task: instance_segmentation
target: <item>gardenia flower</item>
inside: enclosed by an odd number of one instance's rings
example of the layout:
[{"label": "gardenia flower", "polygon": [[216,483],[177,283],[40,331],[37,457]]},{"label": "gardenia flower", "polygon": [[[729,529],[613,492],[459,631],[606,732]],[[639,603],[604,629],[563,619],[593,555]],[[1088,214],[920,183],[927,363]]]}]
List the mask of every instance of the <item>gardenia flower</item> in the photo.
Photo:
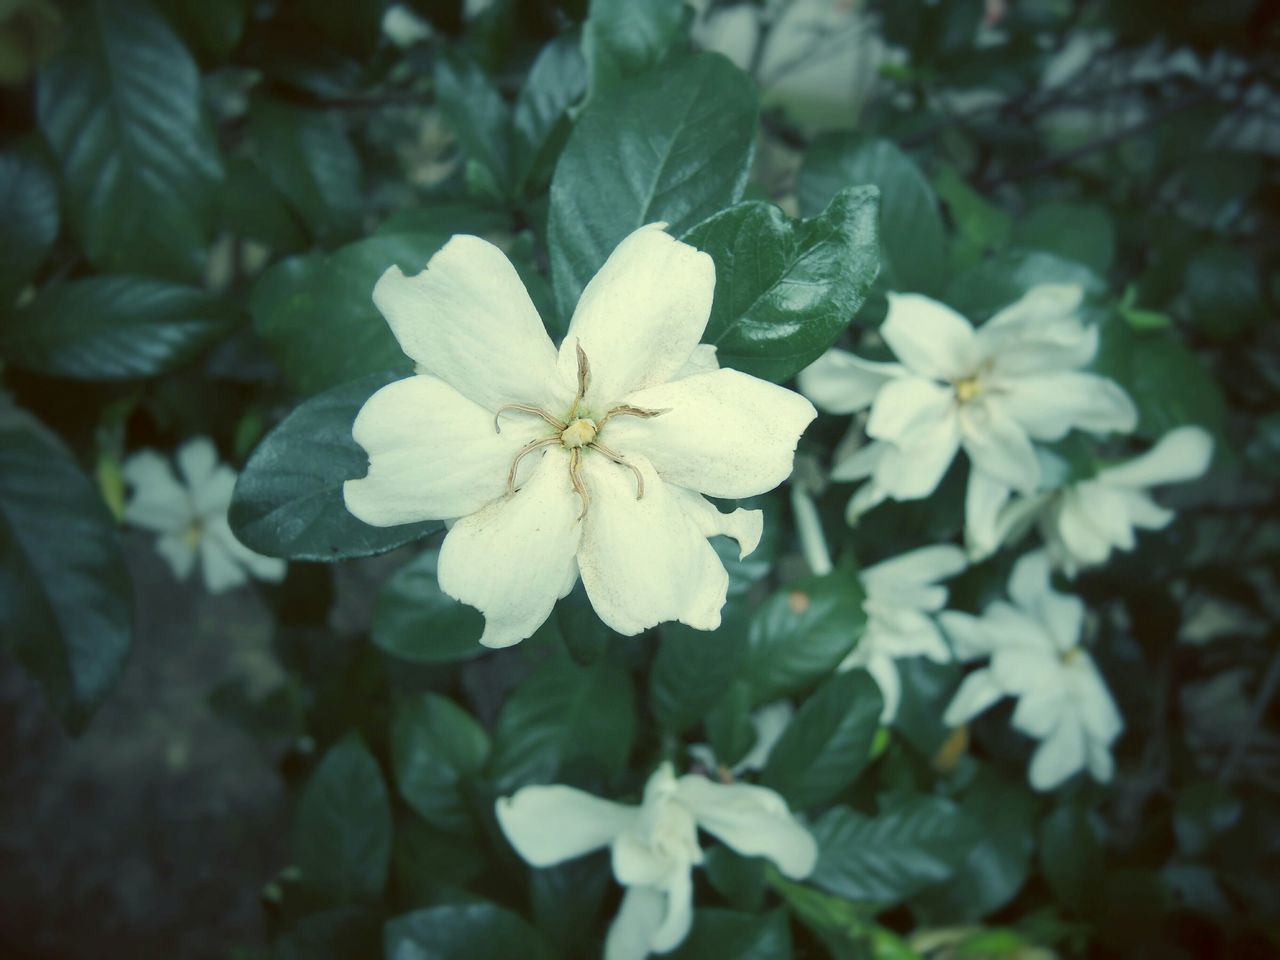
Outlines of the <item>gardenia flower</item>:
[{"label": "gardenia flower", "polygon": [[441,547],[437,579],[443,592],[482,611],[487,621],[481,643],[497,648],[529,637],[580,577],[599,617],[619,634],[634,635],[662,621],[677,620],[700,630],[718,627],[729,576],[707,538],[728,534],[746,556],[759,544],[763,515],[754,509],[722,514],[706,497],[740,498],[767,492],[788,477],[799,435],[817,413],[802,396],[737,371],[717,368],[712,347],[698,347],[710,313],[715,280],[711,257],[665,234],[663,224],[650,224],[626,237],[584,290],[558,354],[514,268],[498,248],[474,236],[453,237],[414,278],[391,267],[377,283],[373,297],[405,352],[417,363],[418,375],[386,385],[368,400],[354,421],[353,436],[370,456],[368,476],[345,484],[345,505],[360,520],[378,526],[457,517]]},{"label": "gardenia flower", "polygon": [[918,294],[889,295],[889,312],[879,331],[900,363],[871,362],[833,348],[799,375],[800,389],[828,413],[850,413],[870,407],[866,431],[873,441],[833,467],[833,480],[872,479],[850,502],[850,519],[888,497],[900,500],[922,499],[934,491],[961,447],[972,461],[971,485],[978,479],[1030,495],[1041,480],[1033,441],[1058,441],[1075,427],[1091,432],[1130,431],[1136,426],[1137,412],[1127,395],[1112,381],[1077,369],[1092,361],[1098,347],[1097,329],[1083,324],[1078,314],[1083,291],[1074,285],[1040,285],[977,329],[949,307]]},{"label": "gardenia flower", "polygon": [[496,815],[502,830],[519,855],[534,867],[548,867],[609,845],[615,878],[627,888],[619,912],[609,929],[604,960],[640,960],[651,953],[671,951],[686,938],[692,922],[692,868],[704,862],[696,831],[703,829],[745,856],[766,856],[788,877],[801,880],[813,870],[817,859],[817,846],[808,831],[791,815],[784,800],[772,790],[747,784],[723,785],[694,774],[676,778],[670,763],[662,764],[649,779],[640,807],[612,802],[564,785],[530,786],[496,802]]},{"label": "gardenia flower", "polygon": [[189,578],[199,557],[204,584],[210,593],[220,593],[244,584],[250,577],[275,583],[283,578],[287,564],[282,560],[257,554],[236,540],[228,524],[227,515],[237,475],[228,465],[219,463],[214,445],[207,437],[197,437],[186,442],[175,454],[182,481],[177,480],[167,459],[151,449],[140,451],[129,457],[123,467],[124,477],[133,489],[123,515],[130,524],[158,533],[156,548],[180,581]]},{"label": "gardenia flower", "polygon": [[944,713],[944,722],[953,727],[963,725],[1007,695],[1019,698],[1011,721],[1018,730],[1041,741],[1034,754],[1029,773],[1030,784],[1039,791],[1052,789],[1086,766],[1096,780],[1107,782],[1114,772],[1110,748],[1123,729],[1123,722],[1109,691],[1088,653],[1079,644],[1085,607],[1078,597],[1059,593],[1050,588],[1050,560],[1042,550],[1023,556],[1016,564],[1008,586],[1012,604],[1000,600],[989,605],[980,618],[948,610],[938,617],[960,660],[990,657],[989,665],[967,676]]},{"label": "gardenia flower", "polygon": [[[1128,551],[1135,547],[1135,529],[1162,529],[1172,521],[1176,513],[1157,504],[1148,491],[1150,487],[1198,479],[1208,468],[1213,454],[1213,440],[1203,428],[1188,426],[1171,430],[1150,450],[1135,458],[1097,472],[1093,478],[1072,483],[1056,483],[1053,488],[1028,497],[1009,497],[1008,491],[996,492],[981,515],[967,518],[972,552],[979,557],[995,551],[1001,544],[1020,537],[1032,524],[1038,524],[1052,561],[1070,577],[1082,568],[1105,563],[1113,549]],[[1064,476],[1065,466],[1058,461],[1043,472]]]},{"label": "gardenia flower", "polygon": [[955,575],[967,567],[965,553],[959,548],[948,544],[922,548],[891,558],[862,571],[860,577],[866,597],[862,606],[868,620],[859,643],[840,665],[840,671],[865,667],[879,686],[884,703],[880,721],[887,724],[895,717],[900,700],[901,689],[895,659],[922,655],[937,663],[951,661],[951,652],[932,616],[945,606],[949,592],[937,582]]}]

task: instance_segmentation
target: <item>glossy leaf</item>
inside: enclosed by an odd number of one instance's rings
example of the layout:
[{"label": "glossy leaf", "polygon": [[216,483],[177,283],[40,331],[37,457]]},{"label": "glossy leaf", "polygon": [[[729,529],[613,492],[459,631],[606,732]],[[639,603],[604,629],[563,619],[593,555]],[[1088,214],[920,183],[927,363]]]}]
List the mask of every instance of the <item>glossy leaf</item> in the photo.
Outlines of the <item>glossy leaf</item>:
[{"label": "glossy leaf", "polygon": [[716,702],[737,676],[744,660],[746,649],[745,623],[737,617],[724,621],[716,631],[701,631],[676,623],[662,624],[661,637],[650,675],[650,697],[655,718],[666,730],[679,733],[696,723]]},{"label": "glossy leaf", "polygon": [[26,148],[0,152],[0,247],[5,251],[0,260],[0,307],[7,307],[44,262],[59,231],[59,203],[57,183],[52,172],[37,150]]},{"label": "glossy leaf", "polygon": [[789,960],[792,956],[790,931],[785,911],[774,910],[762,915],[756,915],[725,910],[704,908],[695,910],[693,926],[687,939],[673,952],[667,955],[674,960],[720,960],[731,957],[735,960]]},{"label": "glossy leaf", "polygon": [[479,642],[485,619],[475,608],[459,602],[441,591],[437,578],[438,549],[428,549],[400,569],[388,580],[379,593],[371,629],[371,639],[382,650],[400,659],[423,663],[453,662],[472,658],[488,651]]},{"label": "glossy leaf", "polygon": [[583,98],[586,88],[586,66],[576,35],[564,34],[554,39],[544,47],[530,68],[529,74],[516,100],[512,113],[515,146],[518,152],[517,161],[526,192],[544,189],[552,174],[555,160],[567,140],[571,127],[569,110]]},{"label": "glossy leaf", "polygon": [[415,911],[392,919],[384,927],[384,960],[511,960],[514,956],[533,960],[553,960],[554,954],[542,934],[517,915],[490,903],[475,902],[441,905]]},{"label": "glossy leaf", "polygon": [[686,4],[681,0],[647,0],[643,4],[630,0],[591,0],[587,19],[584,24],[582,45],[589,72],[592,95],[616,85],[625,78],[641,75],[656,67],[666,56],[681,34],[686,15]]},{"label": "glossy leaf", "polygon": [[495,198],[502,198],[513,189],[512,134],[511,109],[482,69],[475,62],[459,58],[443,57],[436,62],[435,80],[438,103],[465,154],[483,171],[484,192]]},{"label": "glossy leaf", "polygon": [[449,831],[463,833],[470,831],[474,824],[467,793],[467,782],[481,775],[489,754],[489,738],[483,727],[463,709],[445,697],[427,693],[405,700],[397,708],[391,730],[391,756],[396,783],[403,799],[427,821]]},{"label": "glossy leaf", "polygon": [[249,12],[250,0],[160,0],[160,7],[186,43],[204,61],[216,63],[228,57],[236,47],[244,33]]}]

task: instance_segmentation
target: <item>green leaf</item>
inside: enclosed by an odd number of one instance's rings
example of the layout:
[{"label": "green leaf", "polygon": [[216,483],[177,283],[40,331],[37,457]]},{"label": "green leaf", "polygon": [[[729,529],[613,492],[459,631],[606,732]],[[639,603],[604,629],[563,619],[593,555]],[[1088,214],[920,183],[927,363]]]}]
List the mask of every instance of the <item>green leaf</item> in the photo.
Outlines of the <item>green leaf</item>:
[{"label": "green leaf", "polygon": [[328,254],[316,253],[286,259],[262,274],[252,289],[250,304],[255,330],[265,339],[286,376],[302,393],[314,393],[377,371],[397,368],[408,375],[412,367],[372,300],[372,289],[381,275],[394,264],[409,272],[418,273],[448,238],[436,233],[376,234]]},{"label": "green leaf", "polygon": [[717,760],[721,765],[730,767],[742,759],[752,747],[756,739],[756,732],[751,713],[751,690],[745,681],[738,680],[715,702],[705,716],[704,725],[708,741]]},{"label": "green leaf", "polygon": [[810,878],[812,883],[848,900],[887,906],[896,904],[925,888],[950,878],[980,837],[977,825],[952,802],[940,797],[921,794],[891,794],[881,799],[881,813],[871,818],[843,806],[831,809],[811,827],[820,852],[818,864]]},{"label": "green leaf", "polygon": [[275,942],[271,960],[358,960],[376,952],[379,936],[378,920],[369,907],[341,907],[311,914],[303,918]]},{"label": "green leaf", "polygon": [[259,241],[275,252],[291,253],[305,248],[310,242],[301,220],[292,210],[285,198],[256,163],[246,157],[234,157],[227,161],[226,177],[219,195],[218,222],[236,236]]},{"label": "green leaf", "polygon": [[762,773],[761,782],[786,798],[791,810],[803,810],[828,803],[857,778],[869,761],[871,749],[884,701],[874,680],[862,669],[834,675],[806,700],[775,746]]},{"label": "green leaf", "polygon": [[568,138],[571,127],[569,109],[584,97],[586,86],[586,66],[576,34],[563,34],[546,45],[535,60],[515,103],[512,116],[518,165],[526,194],[532,195],[544,189],[552,174],[555,161]]},{"label": "green leaf", "polygon": [[380,554],[439,530],[442,525],[438,520],[381,528],[359,522],[345,507],[342,489],[344,481],[365,475],[368,458],[351,436],[352,423],[361,406],[377,389],[398,377],[391,372],[369,376],[306,400],[274,428],[255,449],[238,478],[228,518],[237,537],[254,551],[293,560],[328,561]]},{"label": "green leaf", "polygon": [[301,795],[292,831],[293,862],[300,868],[303,883],[332,901],[341,903],[376,900],[386,885],[391,852],[392,826],[390,803],[378,764],[357,734],[350,734],[333,747],[309,777]]},{"label": "green leaf", "polygon": [[512,111],[479,65],[472,61],[443,55],[436,61],[435,78],[437,103],[467,156],[484,170],[485,194],[496,199],[504,199],[514,188],[512,166]]},{"label": "green leaf", "polygon": [[54,175],[37,150],[28,148],[0,151],[0,247],[5,253],[0,259],[0,307],[7,307],[44,262],[58,234],[59,222],[58,190]]},{"label": "green leaf", "polygon": [[392,868],[396,906],[403,908],[431,905],[457,893],[457,889],[464,887],[484,871],[489,861],[488,845],[476,838],[443,831],[425,822],[417,816],[410,815],[396,821]]},{"label": "green leaf", "polygon": [[816,359],[837,339],[863,303],[879,269],[877,224],[878,194],[874,188],[856,187],[840,191],[821,215],[803,222],[791,219],[775,206],[757,201],[739,204],[714,216],[695,227],[682,239],[710,255],[716,264],[716,294],[703,341],[716,346],[720,364],[778,382],[785,381]]},{"label": "green leaf", "polygon": [[1086,912],[1095,900],[1098,888],[1104,877],[1104,854],[1100,840],[1087,812],[1078,803],[1064,802],[1040,823],[1038,853],[1041,870],[1059,902],[1075,913]]},{"label": "green leaf", "polygon": [[588,16],[583,27],[582,49],[589,69],[591,95],[615,86],[623,79],[647,73],[664,60],[674,44],[681,38],[686,18],[686,4],[681,0],[647,0],[643,4],[630,0],[591,0]]},{"label": "green leaf", "polygon": [[359,230],[362,205],[360,161],[345,131],[340,114],[335,111],[308,110],[281,102],[261,99],[251,104],[248,116],[248,130],[259,164],[273,184],[287,200],[315,238],[324,242],[347,239]]},{"label": "green leaf", "polygon": [[384,960],[510,960],[516,956],[530,960],[553,960],[554,953],[542,934],[514,913],[489,903],[449,904],[422,909],[391,919],[384,927]]},{"label": "green leaf", "polygon": [[457,601],[440,591],[437,574],[439,549],[428,549],[400,569],[388,580],[379,593],[373,616],[370,639],[382,650],[400,659],[421,663],[446,663],[474,658],[487,651],[479,642],[485,620],[477,609]]},{"label": "green leaf", "polygon": [[237,46],[243,34],[248,16],[249,0],[161,0],[160,7],[187,44],[206,62],[218,63],[226,59]]},{"label": "green leaf", "polygon": [[583,288],[623,238],[644,224],[665,220],[675,236],[741,197],[753,154],[758,106],[755,90],[748,76],[719,55],[699,54],[675,61],[634,83],[625,83],[594,98],[580,116],[557,165],[551,186],[548,232],[553,283],[561,313],[570,314]]},{"label": "green leaf", "polygon": [[756,703],[769,702],[800,690],[833,671],[856,644],[865,625],[865,615],[862,609],[864,596],[858,577],[841,568],[827,576],[806,578],[780,590],[763,603],[753,616],[748,635],[749,648],[744,674]]},{"label": "green leaf", "polygon": [[765,889],[766,860],[761,857],[749,857],[741,855],[726,845],[717,844],[705,849],[703,866],[708,880],[714,889],[734,908],[750,913],[758,912],[762,906]]},{"label": "green leaf", "polygon": [[883,253],[883,274],[891,290],[933,293],[939,290],[946,274],[945,238],[937,198],[931,185],[917,165],[891,142],[858,134],[838,133],[819,136],[808,149],[797,180],[797,197],[802,215],[817,215],[845,186],[871,184],[879,187],[881,194],[879,234]]},{"label": "green leaf", "polygon": [[625,670],[604,661],[589,668],[576,666],[566,655],[551,658],[515,689],[501,710],[495,731],[491,772],[499,792],[506,792],[522,784],[551,782],[566,764],[578,760],[593,762],[612,776],[624,769],[635,734],[636,719],[633,688]]},{"label": "green leaf", "polygon": [[945,301],[974,322],[985,320],[1001,309],[1013,303],[1032,287],[1041,284],[1078,284],[1089,294],[1100,294],[1106,287],[1088,267],[1048,253],[1015,251],[992,257],[957,277],[947,289]]},{"label": "green leaf", "polygon": [[59,439],[29,415],[0,401],[0,633],[26,668],[38,679],[65,726],[78,732],[118,678],[130,646],[132,622],[132,591],[113,520],[93,484],[80,470]]},{"label": "green leaf", "polygon": [[778,909],[763,915],[756,915],[718,909],[697,909],[694,914],[693,926],[686,940],[673,952],[667,955],[673,960],[724,960],[729,957],[738,960],[790,960],[792,953],[790,931],[785,911]]},{"label": "green leaf", "polygon": [[1262,280],[1257,262],[1235,246],[1222,244],[1208,247],[1197,252],[1188,263],[1186,271],[1186,294],[1192,322],[1197,330],[1216,340],[1228,340],[1239,336],[1253,326],[1260,324],[1268,314],[1263,302]]},{"label": "green leaf", "polygon": [[123,380],[154,376],[181,366],[232,328],[237,314],[231,303],[198,289],[139,276],[93,276],[45,289],[34,301],[7,317],[0,317],[0,355],[15,365],[50,375],[87,380]]},{"label": "green leaf", "polygon": [[1034,208],[1014,227],[1013,242],[1026,249],[1046,251],[1087,266],[1100,276],[1105,276],[1114,261],[1116,245],[1115,230],[1110,216],[1104,207],[1092,204],[1051,203]]},{"label": "green leaf", "polygon": [[68,26],[62,51],[42,67],[38,78],[37,105],[39,125],[61,166],[69,220],[90,261],[102,271],[138,271],[185,279],[197,278],[201,266],[207,209],[221,169],[214,141],[201,116],[199,73],[191,56],[163,18],[146,0],[93,0]]},{"label": "green leaf", "polygon": [[716,631],[701,631],[676,623],[662,624],[661,637],[650,675],[650,698],[655,718],[664,729],[673,733],[679,733],[692,726],[712,707],[735,679],[743,663],[746,650],[745,624],[737,617],[726,620]]},{"label": "green leaf", "polygon": [[1012,228],[1012,221],[1009,215],[983,197],[967,183],[953,167],[943,166],[934,179],[934,184],[957,230],[957,241],[952,250],[953,261],[975,262],[989,251],[1001,249],[1007,242]]},{"label": "green leaf", "polygon": [[587,946],[597,939],[596,925],[593,921],[598,915],[605,896],[615,887],[607,855],[602,853],[566,861],[555,866],[530,870],[528,884],[534,922],[539,930],[551,941],[559,956],[583,956],[591,952]]},{"label": "green leaf", "polygon": [[467,794],[467,782],[480,776],[487,761],[490,747],[488,735],[478,722],[454,702],[438,695],[425,693],[402,702],[396,710],[391,729],[391,751],[393,771],[400,794],[409,805],[430,823],[456,833],[468,833],[475,825]]}]

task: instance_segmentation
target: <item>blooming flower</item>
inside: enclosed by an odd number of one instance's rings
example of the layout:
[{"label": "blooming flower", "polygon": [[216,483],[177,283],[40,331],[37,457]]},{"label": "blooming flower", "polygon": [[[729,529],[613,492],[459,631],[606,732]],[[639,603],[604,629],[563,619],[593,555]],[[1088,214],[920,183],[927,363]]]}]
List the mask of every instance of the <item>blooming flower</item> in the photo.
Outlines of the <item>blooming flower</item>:
[{"label": "blooming flower", "polygon": [[757,546],[763,525],[760,511],[738,509],[723,515],[705,496],[736,498],[765,493],[787,477],[799,435],[817,413],[804,397],[740,372],[717,368],[713,348],[698,346],[709,316],[715,280],[712,259],[650,224],[625,238],[584,291],[558,354],[514,268],[498,248],[476,237],[454,236],[414,278],[392,266],[378,282],[373,297],[405,352],[417,363],[418,375],[386,385],[368,400],[356,418],[352,435],[370,456],[368,476],[345,484],[346,507],[367,524],[386,526],[433,518],[456,519],[442,545],[437,574],[442,591],[481,610],[487,620],[481,643],[500,648],[530,636],[581,576],[596,614],[615,631],[631,636],[667,619],[714,630],[725,600],[729,577],[707,538],[725,534],[737,540],[743,557]]},{"label": "blooming flower", "polygon": [[176,478],[167,459],[153,450],[142,450],[129,457],[123,467],[124,477],[133,489],[123,516],[131,524],[157,533],[156,548],[180,581],[191,576],[198,557],[205,586],[213,594],[240,586],[251,577],[275,583],[283,578],[286,567],[285,561],[257,554],[240,543],[232,533],[226,517],[237,475],[228,465],[219,463],[214,445],[207,437],[197,437],[186,442],[175,454],[182,481]]},{"label": "blooming flower", "polygon": [[959,548],[949,545],[937,545],[918,549],[884,561],[862,571],[860,577],[866,596],[862,607],[867,616],[866,626],[858,644],[839,666],[841,670],[865,667],[879,686],[884,702],[880,722],[889,724],[896,714],[901,692],[899,676],[894,662],[897,658],[923,656],[940,663],[951,661],[951,652],[932,616],[947,604],[948,590],[936,582],[955,575],[966,567],[965,553]]},{"label": "blooming flower", "polygon": [[990,657],[989,665],[967,676],[944,713],[946,724],[959,727],[1007,695],[1019,698],[1011,723],[1022,732],[1041,741],[1030,764],[1029,779],[1035,790],[1050,790],[1086,766],[1097,781],[1108,781],[1114,772],[1110,746],[1123,730],[1123,722],[1109,691],[1088,653],[1079,644],[1085,607],[1078,597],[1055,592],[1050,585],[1050,561],[1043,550],[1024,555],[1016,564],[1008,586],[1012,604],[1000,600],[989,605],[980,618],[948,610],[938,617],[960,660]]},{"label": "blooming flower", "polygon": [[1133,430],[1137,417],[1131,400],[1113,381],[1078,369],[1093,360],[1098,344],[1097,329],[1080,321],[1081,288],[1069,285],[1040,285],[998,313],[977,330],[966,319],[944,305],[918,294],[890,295],[888,316],[879,331],[900,362],[870,362],[840,350],[831,350],[799,375],[800,389],[829,413],[850,413],[870,407],[866,430],[873,441],[833,467],[832,478],[839,480],[871,478],[850,503],[851,519],[887,497],[907,501],[932,494],[961,447],[971,459],[971,486],[979,481],[1029,494],[1036,490],[1041,476],[1033,441],[1058,441],[1074,427],[1096,433]]},{"label": "blooming flower", "polygon": [[[794,717],[794,707],[788,700],[780,700],[760,707],[750,715],[755,737],[751,749],[736,763],[728,768],[728,773],[734,776],[764,769],[773,750]],[[709,771],[718,771],[722,766],[709,744],[690,744],[689,753]]]},{"label": "blooming flower", "polygon": [[627,888],[621,907],[610,928],[605,947],[605,960],[640,960],[652,952],[669,952],[685,939],[692,922],[692,868],[704,861],[696,830],[703,829],[746,856],[768,856],[786,876],[801,879],[816,866],[817,846],[808,831],[791,815],[784,800],[772,790],[747,784],[721,785],[696,774],[676,777],[670,764],[663,764],[649,778],[640,807],[612,802],[564,785],[528,786],[496,802],[497,819],[506,837],[522,858],[535,867],[548,867],[609,845],[615,878]]},{"label": "blooming flower", "polygon": [[[1213,453],[1213,440],[1203,428],[1189,426],[1173,429],[1145,454],[1099,471],[1092,478],[1073,483],[1055,483],[1031,496],[1010,497],[1008,490],[997,491],[986,499],[984,508],[968,517],[967,530],[972,554],[987,555],[1037,522],[1052,561],[1070,577],[1082,568],[1105,563],[1113,549],[1128,551],[1135,546],[1134,529],[1163,529],[1173,520],[1174,512],[1155,503],[1147,488],[1196,479],[1207,470]],[[1059,463],[1041,471],[1048,476],[1064,476],[1065,468]]]}]

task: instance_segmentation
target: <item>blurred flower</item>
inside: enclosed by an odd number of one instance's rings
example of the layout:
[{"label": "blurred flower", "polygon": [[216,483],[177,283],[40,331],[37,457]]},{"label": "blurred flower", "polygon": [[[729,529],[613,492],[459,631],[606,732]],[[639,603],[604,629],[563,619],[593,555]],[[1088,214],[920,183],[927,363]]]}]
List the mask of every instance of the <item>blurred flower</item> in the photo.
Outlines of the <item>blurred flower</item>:
[{"label": "blurred flower", "polygon": [[[728,773],[734,776],[761,770],[765,767],[773,749],[789,725],[794,716],[794,707],[789,701],[781,700],[760,707],[751,714],[751,720],[756,738],[751,748],[739,761],[728,768]],[[690,744],[689,753],[710,772],[721,771],[722,765],[709,744]]]},{"label": "blurred flower", "polygon": [[1011,721],[1016,729],[1041,741],[1032,758],[1028,779],[1036,790],[1050,790],[1086,767],[1097,781],[1109,781],[1114,770],[1110,747],[1123,729],[1123,722],[1107,687],[1088,653],[1079,644],[1085,610],[1080,598],[1056,592],[1050,587],[1050,560],[1043,550],[1024,555],[1016,564],[1008,586],[1012,604],[1000,600],[989,605],[980,618],[948,610],[938,617],[961,661],[990,656],[989,665],[968,675],[945,711],[944,722],[953,727],[963,725],[1007,695],[1019,698]]},{"label": "blurred flower", "polygon": [[799,879],[808,875],[816,865],[817,847],[807,830],[792,816],[783,798],[770,789],[744,784],[723,785],[693,774],[676,778],[670,764],[661,765],[646,784],[641,807],[610,802],[570,787],[559,785],[525,787],[496,803],[497,819],[506,837],[522,858],[535,867],[548,867],[609,845],[615,879],[627,888],[619,912],[609,929],[604,960],[640,960],[651,953],[671,951],[686,938],[692,923],[692,868],[704,862],[696,831],[701,828],[745,856],[766,856],[788,877]]},{"label": "blurred flower", "polygon": [[971,460],[970,506],[976,484],[1033,494],[1040,482],[1040,470],[1033,441],[1058,441],[1074,428],[1091,432],[1130,431],[1136,426],[1137,412],[1125,392],[1108,379],[1077,369],[1092,361],[1098,345],[1098,331],[1080,320],[1081,288],[1068,285],[1040,285],[997,313],[978,330],[949,307],[918,294],[889,295],[889,311],[880,332],[900,363],[869,362],[839,349],[830,350],[799,375],[800,389],[828,413],[850,413],[870,407],[866,431],[874,441],[833,466],[832,480],[872,479],[849,502],[850,521],[885,498],[913,501],[933,493],[961,447]]},{"label": "blurred flower", "polygon": [[133,489],[123,516],[132,525],[158,533],[156,548],[180,581],[189,578],[199,558],[204,585],[212,593],[220,593],[244,584],[250,577],[275,583],[283,578],[287,565],[283,560],[257,554],[240,543],[229,529],[227,515],[237,475],[228,465],[219,463],[214,445],[207,437],[197,437],[186,442],[175,454],[182,481],[176,478],[167,459],[153,450],[142,450],[130,456],[123,466],[124,477]]},{"label": "blurred flower", "polygon": [[900,699],[900,680],[894,661],[899,658],[922,656],[939,663],[951,661],[951,652],[932,616],[945,606],[949,592],[937,582],[956,575],[966,567],[966,556],[960,548],[950,545],[937,545],[914,550],[884,561],[862,571],[860,577],[866,596],[862,606],[868,620],[859,643],[840,665],[839,670],[866,668],[879,687],[884,701],[880,722],[888,724],[895,717]]},{"label": "blurred flower", "polygon": [[392,266],[378,282],[373,296],[405,352],[417,362],[418,375],[387,385],[369,399],[356,418],[352,434],[371,458],[368,476],[345,484],[345,505],[360,520],[378,526],[457,517],[441,547],[438,576],[442,591],[485,613],[484,645],[507,646],[530,636],[581,576],[595,611],[609,627],[627,636],[672,619],[703,630],[718,627],[729,578],[708,537],[725,534],[737,540],[743,557],[757,546],[763,517],[756,509],[722,514],[705,496],[740,498],[769,491],[790,475],[797,438],[817,413],[799,394],[736,371],[718,369],[713,348],[698,345],[709,316],[715,282],[712,259],[650,224],[626,237],[584,290],[558,355],[515,269],[497,247],[472,236],[453,237],[415,278]]}]

